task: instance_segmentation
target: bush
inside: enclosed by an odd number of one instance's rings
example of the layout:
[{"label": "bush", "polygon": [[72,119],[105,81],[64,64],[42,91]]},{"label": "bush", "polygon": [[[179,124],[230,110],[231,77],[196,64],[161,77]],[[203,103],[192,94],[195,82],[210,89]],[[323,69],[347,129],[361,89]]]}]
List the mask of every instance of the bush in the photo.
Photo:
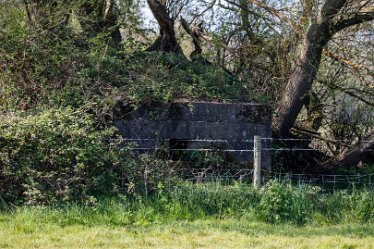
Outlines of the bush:
[{"label": "bush", "polygon": [[0,177],[0,187],[3,197],[8,200],[25,200],[28,204],[41,203],[52,203],[58,201],[64,201],[74,198],[86,198],[90,195],[105,194],[110,195],[118,191],[118,182],[121,165],[120,158],[122,151],[107,140],[114,135],[114,129],[97,130],[92,116],[83,112],[75,111],[68,109],[52,109],[32,115],[24,115],[20,114],[12,117],[7,116],[2,119],[0,125],[0,162],[1,166]]},{"label": "bush", "polygon": [[121,144],[121,140],[117,137],[115,128],[98,129],[93,116],[84,111],[75,111],[71,109],[51,109],[42,112],[30,114],[20,114],[3,117],[0,122],[0,197],[6,201],[32,204],[47,204],[79,200],[86,202],[92,202],[99,196],[117,196],[121,194],[129,194],[133,195],[144,194],[148,195],[155,191],[158,184],[164,181],[171,183],[172,179],[167,177],[175,164],[152,155],[136,155]]}]

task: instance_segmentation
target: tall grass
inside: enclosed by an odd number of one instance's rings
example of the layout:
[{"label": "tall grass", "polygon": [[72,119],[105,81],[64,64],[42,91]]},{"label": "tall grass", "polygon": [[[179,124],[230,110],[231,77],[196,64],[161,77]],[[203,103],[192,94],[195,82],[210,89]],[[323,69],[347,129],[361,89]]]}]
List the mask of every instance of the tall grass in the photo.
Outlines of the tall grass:
[{"label": "tall grass", "polygon": [[309,224],[366,223],[374,223],[374,190],[365,189],[346,191],[342,190],[326,193],[317,187],[305,186],[296,187],[289,184],[272,181],[258,191],[254,190],[250,185],[237,183],[228,185],[217,183],[205,183],[195,184],[187,182],[170,191],[161,186],[153,193],[146,198],[142,196],[132,197],[125,197],[114,199],[100,199],[96,202],[86,203],[72,203],[55,206],[28,207],[26,206],[9,209],[0,215],[0,219],[12,219],[23,223],[34,222],[40,224],[52,222],[61,226],[65,226],[77,224],[91,226],[99,225],[120,226],[134,224],[144,225],[158,223],[166,223],[184,220],[194,220],[208,218],[236,218],[273,223],[288,223],[300,225]]}]

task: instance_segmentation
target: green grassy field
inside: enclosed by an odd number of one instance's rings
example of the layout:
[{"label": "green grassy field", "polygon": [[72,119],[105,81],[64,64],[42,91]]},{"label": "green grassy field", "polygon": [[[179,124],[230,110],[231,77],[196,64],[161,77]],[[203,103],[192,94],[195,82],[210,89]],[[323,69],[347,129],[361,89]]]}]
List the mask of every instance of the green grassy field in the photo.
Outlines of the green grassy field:
[{"label": "green grassy field", "polygon": [[302,227],[291,225],[274,225],[256,222],[249,222],[245,219],[210,219],[190,221],[183,221],[167,224],[112,226],[98,225],[94,226],[74,225],[61,226],[53,223],[24,222],[16,218],[2,216],[0,224],[0,248],[368,248],[374,248],[374,225],[358,225],[314,226],[310,225]]},{"label": "green grassy field", "polygon": [[342,190],[326,192],[312,186],[295,187],[289,184],[272,182],[257,191],[248,185],[196,184],[183,184],[171,192],[166,191],[162,188],[146,198],[142,196],[94,199],[89,202],[73,202],[54,205],[26,206],[22,205],[16,207],[12,205],[2,208],[0,212],[0,248],[179,248],[347,248],[374,248],[374,193],[372,189]]}]

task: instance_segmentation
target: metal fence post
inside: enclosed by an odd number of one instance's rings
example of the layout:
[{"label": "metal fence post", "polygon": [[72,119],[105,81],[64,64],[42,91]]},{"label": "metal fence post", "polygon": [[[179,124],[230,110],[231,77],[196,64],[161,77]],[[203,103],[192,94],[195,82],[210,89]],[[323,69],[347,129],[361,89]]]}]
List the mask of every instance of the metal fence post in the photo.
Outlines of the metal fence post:
[{"label": "metal fence post", "polygon": [[253,150],[254,154],[254,163],[253,180],[253,184],[255,189],[259,189],[261,186],[261,140],[260,136],[254,136],[254,146]]}]

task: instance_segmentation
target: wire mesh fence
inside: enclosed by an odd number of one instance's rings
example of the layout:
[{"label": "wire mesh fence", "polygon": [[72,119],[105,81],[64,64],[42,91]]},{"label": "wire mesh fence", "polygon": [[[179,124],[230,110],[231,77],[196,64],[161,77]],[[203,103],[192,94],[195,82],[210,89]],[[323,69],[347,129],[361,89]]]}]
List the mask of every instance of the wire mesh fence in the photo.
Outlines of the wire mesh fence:
[{"label": "wire mesh fence", "polygon": [[374,187],[374,174],[357,174],[353,175],[333,174],[303,174],[287,173],[275,172],[263,170],[264,181],[275,179],[279,181],[288,181],[298,185],[309,184],[318,185],[323,187],[335,189],[336,188],[364,187]]},{"label": "wire mesh fence", "polygon": [[[148,138],[134,138],[120,140],[121,144],[126,145],[126,149],[136,153],[162,151],[173,153],[177,152],[184,153],[213,153],[231,152],[248,153],[248,157],[253,157],[254,147],[254,140],[250,140],[240,141],[242,143],[248,143],[248,149],[236,149],[229,146],[237,141],[233,141],[216,139],[185,139],[184,142],[194,142],[205,143],[207,146],[192,148],[174,148],[167,140]],[[374,174],[357,174],[353,175],[337,174],[309,174],[286,172],[279,172],[263,169],[261,169],[262,181],[263,184],[271,180],[286,181],[297,185],[310,184],[322,186],[327,189],[345,188],[349,188],[356,186],[374,187]],[[237,181],[241,183],[252,183],[254,176],[254,172],[252,164],[243,168],[233,167],[222,164],[209,165],[210,161],[197,167],[186,167],[176,170],[170,171],[168,178],[178,177],[185,180],[195,182],[230,182]],[[267,143],[267,145],[259,149],[267,153],[284,152],[320,151],[316,148],[288,147],[275,148],[271,147],[271,144]],[[287,142],[291,141],[304,142],[311,142],[311,139],[281,138],[282,139],[268,138],[261,138],[261,141],[280,141]],[[217,143],[224,143],[227,145],[225,149],[220,148],[210,147],[208,146]],[[138,146],[145,141],[158,142],[153,146]],[[364,140],[360,143],[370,143],[374,142]],[[347,142],[349,141],[338,140],[341,142]],[[366,150],[370,152],[373,150]]]},{"label": "wire mesh fence", "polygon": [[[374,174],[357,174],[353,175],[333,174],[308,174],[273,172],[275,171],[262,170],[262,180],[263,184],[272,180],[276,180],[282,182],[290,182],[296,185],[303,185],[307,184],[320,186],[333,189],[338,188],[362,187],[374,187]],[[175,172],[175,174],[183,179],[194,182],[205,182],[210,181],[226,183],[237,181],[241,183],[251,183],[253,180],[253,169],[235,169],[225,168],[217,169],[210,167],[206,168],[195,168],[183,169]]]}]

